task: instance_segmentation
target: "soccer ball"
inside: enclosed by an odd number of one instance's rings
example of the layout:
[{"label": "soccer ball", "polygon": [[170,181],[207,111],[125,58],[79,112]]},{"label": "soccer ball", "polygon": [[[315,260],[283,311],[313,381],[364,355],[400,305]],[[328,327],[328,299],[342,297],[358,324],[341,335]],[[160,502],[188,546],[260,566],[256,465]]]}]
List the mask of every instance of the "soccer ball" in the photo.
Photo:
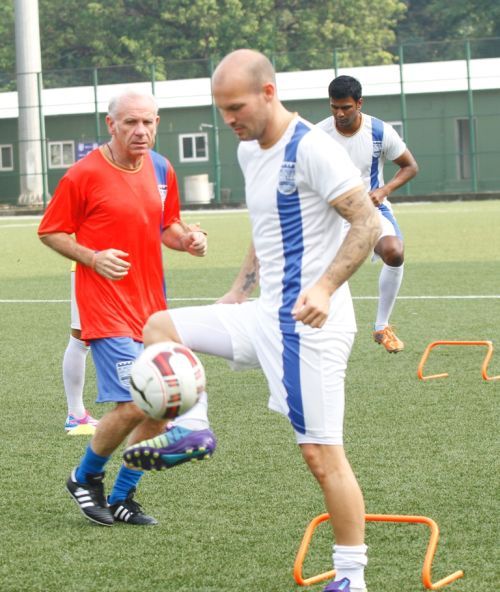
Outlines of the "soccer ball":
[{"label": "soccer ball", "polygon": [[199,396],[205,389],[205,374],[203,366],[195,354],[184,345],[173,342],[161,342],[150,346],[144,349],[132,366],[130,377],[130,391],[135,404],[148,415],[155,419],[161,419],[172,420],[189,410],[198,400]]}]

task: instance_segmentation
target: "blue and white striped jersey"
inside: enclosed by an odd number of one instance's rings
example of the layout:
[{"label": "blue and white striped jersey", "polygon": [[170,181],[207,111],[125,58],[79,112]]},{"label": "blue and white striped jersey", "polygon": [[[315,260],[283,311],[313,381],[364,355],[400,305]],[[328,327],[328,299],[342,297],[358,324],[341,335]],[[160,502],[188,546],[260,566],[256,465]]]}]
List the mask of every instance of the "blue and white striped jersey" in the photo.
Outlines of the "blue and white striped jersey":
[{"label": "blue and white striped jersey", "polygon": [[362,122],[358,131],[350,136],[343,135],[336,128],[333,116],[328,117],[317,124],[319,128],[325,131],[345,148],[356,166],[361,172],[362,178],[368,191],[384,186],[383,169],[386,160],[393,161],[403,154],[406,149],[406,145],[391,125],[367,114],[362,114]]},{"label": "blue and white striped jersey", "polygon": [[[291,312],[299,293],[316,282],[323,274],[333,260],[342,242],[343,219],[332,206],[335,200],[362,186],[361,176],[344,149],[314,125],[296,116],[280,140],[270,148],[262,150],[257,141],[244,141],[239,144],[238,159],[245,178],[246,201],[252,223],[253,242],[259,262],[261,296],[258,301],[261,310],[279,321],[283,331],[318,331],[294,321]],[[355,321],[349,289],[346,283],[333,294],[326,328],[337,331],[355,331]]]}]

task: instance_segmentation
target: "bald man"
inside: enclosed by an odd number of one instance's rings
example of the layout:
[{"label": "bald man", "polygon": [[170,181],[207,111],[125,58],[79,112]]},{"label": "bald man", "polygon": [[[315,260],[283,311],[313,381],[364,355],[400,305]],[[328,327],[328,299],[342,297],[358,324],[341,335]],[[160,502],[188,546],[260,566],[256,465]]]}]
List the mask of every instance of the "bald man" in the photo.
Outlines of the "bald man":
[{"label": "bald man", "polygon": [[[67,480],[67,490],[87,520],[109,527],[116,521],[132,525],[150,525],[158,522],[145,513],[133,497],[143,471],[131,470],[122,464],[108,500],[103,491],[104,468],[115,450],[128,436],[131,443],[152,436],[164,428],[164,423],[147,418],[132,401],[128,386],[131,365],[142,349],[142,327],[152,313],[166,308],[161,249],[161,244],[198,256],[204,256],[207,248],[205,235],[196,228],[188,228],[181,223],[176,175],[168,160],[152,151],[159,119],[157,106],[152,96],[128,91],[112,99],[106,120],[111,139],[71,167],[61,180],[37,231],[42,242],[62,255],[78,263],[76,273],[76,291],[81,323],[81,337],[90,344],[97,375],[98,402],[113,403],[113,408],[103,416],[79,464]],[[213,435],[207,432],[200,434],[174,427],[168,437],[175,449],[171,465],[186,461],[197,455],[197,444],[214,445]]]},{"label": "bald man", "polygon": [[[214,100],[224,121],[239,138],[238,159],[245,178],[246,200],[252,224],[252,242],[242,266],[230,290],[214,305],[182,308],[155,313],[148,321],[144,333],[146,344],[167,340],[182,342],[196,351],[226,358],[235,369],[260,367],[267,378],[270,392],[269,407],[288,417],[304,459],[322,489],[335,534],[334,563],[338,578],[325,591],[365,592],[364,567],[367,561],[364,540],[365,511],[362,494],[344,452],[343,444],[344,376],[356,329],[353,309],[347,281],[370,253],[380,233],[379,221],[359,174],[345,151],[322,131],[285,108],[278,98],[273,67],[265,55],[243,48],[226,56],[214,71],[212,83]],[[153,453],[163,454],[161,438],[142,442],[124,451],[125,462],[140,464]],[[259,282],[261,295],[255,300],[248,299]],[[343,242],[343,220],[350,222],[350,229]],[[203,409],[192,409],[203,427]]]}]

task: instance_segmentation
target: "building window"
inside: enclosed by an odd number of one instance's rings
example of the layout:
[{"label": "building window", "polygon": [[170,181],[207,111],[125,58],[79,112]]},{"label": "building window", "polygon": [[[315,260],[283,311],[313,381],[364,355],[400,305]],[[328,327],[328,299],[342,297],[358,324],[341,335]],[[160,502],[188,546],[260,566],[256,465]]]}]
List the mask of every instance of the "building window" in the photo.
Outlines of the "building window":
[{"label": "building window", "polygon": [[404,132],[403,125],[402,121],[392,121],[388,122],[394,129],[403,140],[404,138]]},{"label": "building window", "polygon": [[208,161],[208,138],[206,133],[196,133],[192,134],[181,134],[179,137],[179,144],[180,162],[193,162]]},{"label": "building window", "polygon": [[14,167],[13,164],[13,145],[0,145],[0,170],[5,171],[12,171]]},{"label": "building window", "polygon": [[75,162],[75,156],[74,141],[60,141],[58,142],[49,142],[48,145],[49,168],[67,168]]},{"label": "building window", "polygon": [[[468,118],[461,118],[456,120],[456,131],[457,153],[457,175],[460,180],[470,180],[472,176],[472,147],[470,122]],[[474,140],[476,137],[476,120],[473,118],[473,126]]]}]

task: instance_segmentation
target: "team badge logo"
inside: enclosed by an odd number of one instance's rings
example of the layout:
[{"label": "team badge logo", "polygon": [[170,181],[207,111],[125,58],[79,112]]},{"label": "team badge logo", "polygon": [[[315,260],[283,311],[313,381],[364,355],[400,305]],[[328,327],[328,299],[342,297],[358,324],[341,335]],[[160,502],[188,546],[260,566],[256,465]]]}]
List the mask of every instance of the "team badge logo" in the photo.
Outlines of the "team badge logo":
[{"label": "team badge logo", "polygon": [[133,364],[133,360],[129,360],[125,361],[121,361],[116,364],[116,369],[119,381],[122,386],[128,389],[130,384],[130,376],[131,368]]},{"label": "team badge logo", "polygon": [[165,184],[158,184],[158,188],[160,196],[163,202],[165,200],[167,193],[167,185]]},{"label": "team badge logo", "polygon": [[373,157],[376,158],[380,157],[382,150],[382,141],[380,140],[373,140]]},{"label": "team badge logo", "polygon": [[281,166],[279,173],[278,191],[285,195],[290,195],[296,191],[296,163],[284,161]]}]

